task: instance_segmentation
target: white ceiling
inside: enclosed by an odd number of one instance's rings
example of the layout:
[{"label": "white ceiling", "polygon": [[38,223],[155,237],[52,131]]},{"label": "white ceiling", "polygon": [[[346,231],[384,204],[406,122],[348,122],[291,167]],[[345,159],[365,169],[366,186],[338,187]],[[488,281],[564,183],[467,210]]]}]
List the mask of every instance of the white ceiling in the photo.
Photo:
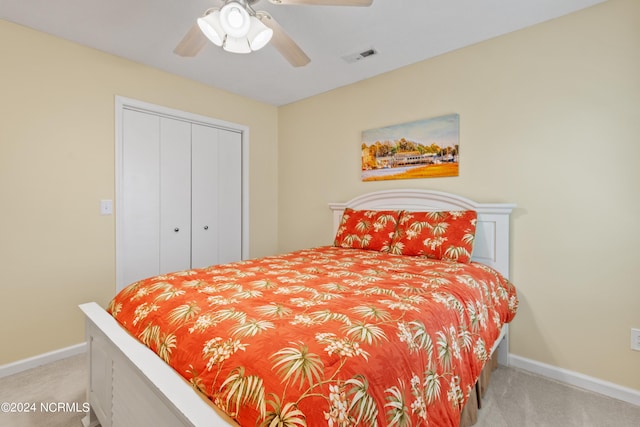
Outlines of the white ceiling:
[{"label": "white ceiling", "polygon": [[[283,105],[386,72],[503,34],[548,20],[600,3],[605,0],[374,0],[371,7],[275,5],[266,0],[255,3],[254,10],[267,10],[308,55],[312,63],[295,69],[271,46],[247,55],[230,54],[210,43],[194,58],[183,58],[174,54],[173,49],[199,16],[214,3],[210,0],[0,0],[0,17],[7,20],[238,94],[277,106]],[[348,64],[342,57],[370,49],[375,48],[379,54]]]}]

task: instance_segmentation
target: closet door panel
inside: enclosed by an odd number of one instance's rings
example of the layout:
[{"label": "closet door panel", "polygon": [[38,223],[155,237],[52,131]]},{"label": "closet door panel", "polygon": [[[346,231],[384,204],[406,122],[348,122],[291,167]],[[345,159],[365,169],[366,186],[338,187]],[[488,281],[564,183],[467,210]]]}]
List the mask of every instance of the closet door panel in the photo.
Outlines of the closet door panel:
[{"label": "closet door panel", "polygon": [[156,110],[147,104],[126,101],[118,109],[120,120],[116,120],[118,132],[116,151],[116,201],[117,253],[116,260],[117,290],[121,289],[131,283],[160,274],[242,260],[243,184],[242,180],[243,142],[242,130],[232,130],[224,123],[160,107]]},{"label": "closet door panel", "polygon": [[189,269],[191,265],[191,127],[190,123],[178,120],[161,117],[160,122],[160,233],[160,273]]},{"label": "closet door panel", "polygon": [[192,234],[192,268],[200,268],[219,263],[219,247],[218,238],[222,227],[219,220],[218,209],[218,202],[220,187],[226,185],[226,177],[220,175],[218,171],[219,155],[219,129],[202,125],[192,124],[192,201],[191,199],[193,229]]},{"label": "closet door panel", "polygon": [[123,283],[128,284],[150,276],[159,274],[160,269],[159,262],[160,188],[159,182],[160,170],[159,154],[160,128],[159,118],[155,115],[124,109],[122,118],[123,122],[122,133],[122,168],[120,189],[122,205],[117,207],[117,214],[122,217],[121,247],[123,263],[122,268]]},{"label": "closet door panel", "polygon": [[240,133],[224,130],[220,130],[218,155],[220,160],[218,164],[219,175],[224,178],[219,188],[218,203],[218,213],[221,226],[219,236],[219,262],[223,263],[237,261],[242,259],[242,138]]}]

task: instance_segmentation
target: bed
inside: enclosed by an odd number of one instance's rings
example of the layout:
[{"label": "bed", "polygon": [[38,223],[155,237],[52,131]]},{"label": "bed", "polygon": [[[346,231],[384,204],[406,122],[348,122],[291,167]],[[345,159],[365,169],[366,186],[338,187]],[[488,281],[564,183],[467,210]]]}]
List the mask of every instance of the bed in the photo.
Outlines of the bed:
[{"label": "bed", "polygon": [[475,412],[494,362],[508,364],[508,325],[517,311],[517,295],[509,277],[509,214],[515,205],[478,203],[457,195],[427,190],[396,190],[368,193],[344,203],[332,203],[334,245],[154,277],[132,284],[119,293],[106,310],[92,302],[80,306],[86,317],[89,375],[87,399],[92,409],[83,420],[84,425],[222,426],[237,425],[283,426],[420,425],[468,425],[474,422]]}]

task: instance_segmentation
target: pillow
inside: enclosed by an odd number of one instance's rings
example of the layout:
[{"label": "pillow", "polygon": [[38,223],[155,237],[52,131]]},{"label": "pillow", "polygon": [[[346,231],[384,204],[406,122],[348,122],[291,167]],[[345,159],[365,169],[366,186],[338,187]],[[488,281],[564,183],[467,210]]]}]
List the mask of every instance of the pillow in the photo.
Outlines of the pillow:
[{"label": "pillow", "polygon": [[344,212],[334,240],[334,246],[346,248],[354,248],[388,252],[396,230],[401,211],[391,211],[355,210],[347,207]]},{"label": "pillow", "polygon": [[467,264],[470,260],[474,242],[477,217],[477,212],[472,210],[462,211],[417,212],[403,211],[390,249],[390,253],[415,256],[425,256],[433,259],[455,261]]}]

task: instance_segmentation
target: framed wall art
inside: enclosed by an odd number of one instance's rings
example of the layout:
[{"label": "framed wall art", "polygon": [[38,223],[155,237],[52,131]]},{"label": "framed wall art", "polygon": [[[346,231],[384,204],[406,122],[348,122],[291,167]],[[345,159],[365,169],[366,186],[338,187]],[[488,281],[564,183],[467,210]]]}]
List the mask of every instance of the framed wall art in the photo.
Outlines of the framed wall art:
[{"label": "framed wall art", "polygon": [[442,116],[375,129],[367,130],[362,132],[362,163],[361,168],[363,181],[444,177],[459,176],[459,114],[450,114]]}]

